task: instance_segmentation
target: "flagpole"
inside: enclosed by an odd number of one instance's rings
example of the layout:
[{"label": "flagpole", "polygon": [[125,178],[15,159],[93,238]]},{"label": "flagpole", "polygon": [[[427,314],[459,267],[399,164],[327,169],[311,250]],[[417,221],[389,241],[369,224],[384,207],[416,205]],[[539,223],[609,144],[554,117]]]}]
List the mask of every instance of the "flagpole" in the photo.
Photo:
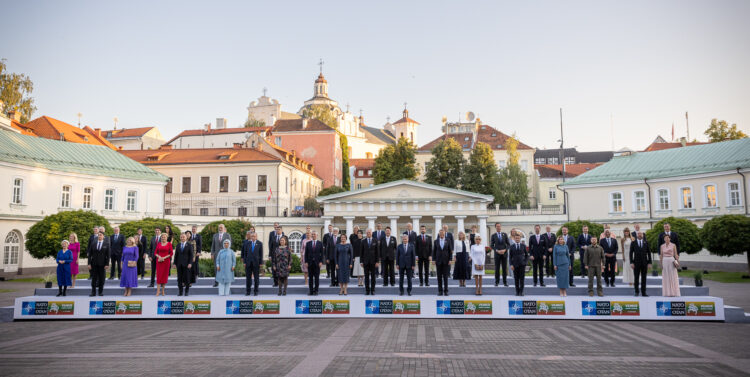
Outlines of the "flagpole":
[{"label": "flagpole", "polygon": [[687,138],[687,142],[690,142],[689,125],[688,113],[687,110],[685,114],[686,120],[686,124]]}]

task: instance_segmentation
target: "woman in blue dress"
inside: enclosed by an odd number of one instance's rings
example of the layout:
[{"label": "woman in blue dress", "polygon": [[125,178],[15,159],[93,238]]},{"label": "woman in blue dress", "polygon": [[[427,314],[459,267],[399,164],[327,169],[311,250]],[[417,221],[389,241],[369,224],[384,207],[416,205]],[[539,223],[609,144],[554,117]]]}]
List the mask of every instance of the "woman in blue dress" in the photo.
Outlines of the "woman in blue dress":
[{"label": "woman in blue dress", "polygon": [[230,239],[223,242],[223,247],[217,255],[215,260],[216,264],[216,275],[215,279],[218,283],[219,295],[224,296],[230,295],[230,288],[231,284],[234,280],[234,273],[236,262],[236,256],[234,250],[230,249],[231,243]]},{"label": "woman in blue dress", "polygon": [[350,276],[350,272],[353,266],[353,259],[354,255],[352,245],[348,241],[346,234],[341,234],[340,241],[336,246],[335,259],[339,286],[340,284],[340,290],[339,295],[348,295],[347,289]]},{"label": "woman in blue dress", "polygon": [[569,288],[569,275],[571,268],[568,248],[562,236],[557,237],[557,243],[553,249],[553,261],[554,269],[556,272],[556,278],[557,286],[560,290],[560,296],[565,297],[567,296],[566,288]]},{"label": "woman in blue dress", "polygon": [[136,245],[135,238],[131,236],[126,239],[126,247],[123,248],[122,257],[121,255],[122,269],[120,287],[125,288],[124,296],[132,296],[132,288],[138,287],[137,280],[137,264],[139,257],[138,247]]},{"label": "woman in blue dress", "polygon": [[71,264],[73,260],[72,253],[69,249],[69,240],[65,240],[61,242],[62,249],[58,251],[56,259],[57,265],[56,273],[57,273],[58,288],[59,290],[57,296],[66,296],[68,286],[72,285],[71,270]]}]

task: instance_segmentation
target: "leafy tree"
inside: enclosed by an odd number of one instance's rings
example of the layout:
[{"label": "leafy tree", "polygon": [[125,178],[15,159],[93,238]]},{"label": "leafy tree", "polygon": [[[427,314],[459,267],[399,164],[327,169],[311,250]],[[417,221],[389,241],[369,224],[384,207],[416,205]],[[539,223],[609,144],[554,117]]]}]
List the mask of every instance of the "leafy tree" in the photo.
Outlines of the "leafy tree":
[{"label": "leafy tree", "polygon": [[90,211],[76,210],[78,211],[65,211],[47,216],[35,224],[27,231],[25,246],[32,256],[39,259],[56,256],[60,246],[61,241],[69,238],[70,233],[76,233],[82,245],[82,251],[85,250],[87,240],[90,235],[94,226],[104,226],[107,234],[112,234],[112,229],[108,221],[102,216]]},{"label": "leafy tree", "polygon": [[713,254],[721,256],[730,256],[747,252],[748,264],[748,270],[750,273],[750,217],[743,215],[736,214],[734,215],[728,215],[718,216],[706,222],[701,231],[701,237],[703,241],[703,246]]},{"label": "leafy tree", "polygon": [[230,234],[232,242],[230,247],[234,250],[238,250],[241,248],[242,242],[245,238],[246,233],[252,225],[252,222],[236,219],[238,220],[221,220],[212,222],[208,224],[202,229],[200,233],[203,240],[202,249],[204,251],[210,251],[214,234],[218,232],[218,224],[224,224],[227,232]]},{"label": "leafy tree", "polygon": [[657,222],[651,229],[647,230],[645,235],[652,252],[658,252],[657,248],[658,244],[658,235],[663,232],[663,227],[665,223],[669,223],[671,227],[671,231],[675,232],[679,235],[680,246],[679,253],[693,254],[699,252],[703,246],[700,237],[700,230],[694,223],[688,220],[672,217],[668,217]]},{"label": "leafy tree", "polygon": [[246,122],[245,122],[243,127],[246,128],[262,127],[266,127],[266,124],[264,120],[259,120],[252,117],[249,117]]},{"label": "leafy tree", "polygon": [[474,147],[469,156],[468,161],[463,170],[461,181],[463,190],[482,194],[493,195],[497,202],[499,189],[498,182],[498,170],[491,147],[487,143],[479,142]]},{"label": "leafy tree", "polygon": [[517,151],[518,140],[513,136],[507,139],[505,144],[505,148],[508,154],[508,163],[506,167],[499,170],[498,186],[499,190],[496,196],[496,202],[504,207],[509,207],[514,206],[519,203],[523,206],[528,206],[529,202],[528,198],[530,191],[526,174],[521,168],[518,162],[521,154]]},{"label": "leafy tree", "polygon": [[348,140],[345,134],[339,132],[340,147],[342,151],[342,186],[347,192],[350,188],[351,182],[349,172],[349,157]]},{"label": "leafy tree", "polygon": [[304,209],[307,211],[316,211],[320,209],[320,205],[315,198],[309,197],[304,199]]},{"label": "leafy tree", "polygon": [[457,189],[461,186],[461,175],[466,162],[463,156],[462,148],[454,138],[447,138],[441,141],[433,148],[431,152],[433,156],[427,164],[426,171],[425,182],[431,184]]},{"label": "leafy tree", "polygon": [[345,188],[338,186],[330,186],[320,190],[317,195],[318,196],[325,196],[334,194],[347,191]]},{"label": "leafy tree", "polygon": [[169,225],[174,235],[173,242],[178,241],[181,230],[173,224],[170,219],[153,218],[148,217],[141,220],[132,221],[124,223],[119,226],[121,234],[127,237],[133,236],[137,234],[137,228],[143,228],[143,234],[148,238],[154,237],[154,230],[158,227],[163,233],[165,230],[167,225]]},{"label": "leafy tree", "polygon": [[29,77],[24,74],[10,73],[7,72],[6,59],[0,59],[0,100],[3,104],[3,111],[6,116],[11,111],[18,111],[22,114],[20,122],[25,123],[29,121],[36,108],[34,104],[34,99],[31,95],[33,88],[33,83]]},{"label": "leafy tree", "polygon": [[749,137],[741,130],[739,130],[736,124],[729,125],[725,120],[717,121],[717,119],[712,119],[711,123],[704,133],[709,137],[709,142],[719,142],[723,141],[740,139]]},{"label": "leafy tree", "polygon": [[589,234],[593,236],[598,237],[604,230],[604,226],[598,223],[594,223],[586,220],[578,220],[574,221],[570,221],[563,224],[558,230],[556,234],[558,235],[562,235],[562,227],[568,227],[568,234],[572,236],[576,239],[579,235],[583,233],[583,226],[587,226],[589,230]]},{"label": "leafy tree", "polygon": [[400,138],[396,144],[389,145],[381,150],[376,157],[373,172],[375,184],[380,184],[403,179],[415,180],[419,171],[416,161],[415,152],[416,154],[416,146],[405,138]]}]

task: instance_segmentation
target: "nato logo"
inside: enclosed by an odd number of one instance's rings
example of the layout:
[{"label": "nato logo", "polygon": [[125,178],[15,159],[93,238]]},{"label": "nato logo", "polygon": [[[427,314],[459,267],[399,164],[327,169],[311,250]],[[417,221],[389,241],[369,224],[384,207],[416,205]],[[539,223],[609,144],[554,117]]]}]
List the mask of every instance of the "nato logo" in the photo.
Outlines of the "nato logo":
[{"label": "nato logo", "polygon": [[309,304],[307,300],[296,300],[295,311],[296,314],[309,314]]},{"label": "nato logo", "polygon": [[226,303],[226,314],[239,314],[240,304],[239,306],[239,301],[235,300],[227,300]]},{"label": "nato logo", "polygon": [[436,302],[436,307],[437,313],[438,315],[442,315],[451,314],[451,304],[450,300],[439,300],[437,301]]},{"label": "nato logo", "polygon": [[509,300],[508,303],[509,315],[522,315],[524,314],[523,309],[523,301],[515,300]]},{"label": "nato logo", "polygon": [[171,301],[158,301],[157,314],[171,314]]},{"label": "nato logo", "polygon": [[670,316],[672,315],[671,308],[671,302],[657,301],[656,304],[657,316]]},{"label": "nato logo", "polygon": [[24,301],[23,303],[22,301],[22,315],[35,315],[35,302]]},{"label": "nato logo", "polygon": [[103,302],[101,301],[90,301],[89,311],[89,315],[102,315],[103,313]]},{"label": "nato logo", "polygon": [[380,309],[379,300],[366,300],[366,304],[365,308],[366,310],[366,314],[378,314],[380,313]]},{"label": "nato logo", "polygon": [[581,302],[582,308],[582,315],[587,316],[596,316],[597,314],[597,305],[596,301],[583,301]]}]

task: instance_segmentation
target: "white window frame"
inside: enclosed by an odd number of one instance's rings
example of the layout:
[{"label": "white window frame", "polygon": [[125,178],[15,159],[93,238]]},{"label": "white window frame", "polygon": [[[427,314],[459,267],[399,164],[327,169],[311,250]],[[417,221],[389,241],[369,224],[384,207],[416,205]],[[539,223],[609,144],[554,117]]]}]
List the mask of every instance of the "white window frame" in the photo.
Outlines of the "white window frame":
[{"label": "white window frame", "polygon": [[506,160],[502,159],[504,160],[498,160],[498,167],[500,168],[504,168],[502,169],[506,168]]},{"label": "white window frame", "polygon": [[[719,200],[718,195],[718,186],[714,183],[707,183],[703,185],[703,201],[704,207],[702,208],[711,209],[718,208],[718,204]],[[715,187],[714,188],[714,202],[715,202],[713,206],[709,206],[708,199],[708,193],[707,188],[711,186]]]},{"label": "white window frame", "polygon": [[[245,175],[238,175],[237,185],[237,192],[248,192],[249,190],[249,175]],[[245,177],[245,191],[241,191],[240,188],[241,177]]]},{"label": "white window frame", "polygon": [[[72,185],[66,185],[68,184],[61,186],[61,193],[60,200],[61,200],[60,204],[60,208],[72,208],[71,205],[72,190],[73,191]],[[66,192],[65,188],[68,188],[68,191]]]},{"label": "white window frame", "polygon": [[[183,194],[192,194],[192,186],[193,182],[192,180],[192,176],[181,176],[180,179],[180,190],[179,192]],[[188,192],[184,192],[184,189],[183,182],[185,178],[189,178],[190,179],[189,190]],[[173,193],[175,192],[174,183],[174,181],[172,187],[172,191]]]},{"label": "white window frame", "polygon": [[[94,190],[92,186],[87,186],[83,188],[82,205],[83,210],[84,209],[89,209],[89,210],[93,209],[93,190]],[[91,190],[87,194],[86,190]]]},{"label": "white window frame", "polygon": [[[622,191],[614,191],[609,193],[610,214],[611,213],[625,213],[624,206],[624,195]],[[615,193],[620,195],[619,202],[620,200],[620,211],[616,210],[614,203],[615,199],[614,198]]]},{"label": "white window frame", "polygon": [[[632,194],[632,208],[633,212],[639,213],[642,212],[647,212],[648,210],[648,201],[647,194],[645,190],[634,190]],[[643,194],[643,198],[644,208],[639,210],[637,206],[638,200],[637,196],[636,195],[637,193],[641,193]]]},{"label": "white window frame", "polygon": [[557,189],[554,187],[549,187],[548,196],[549,200],[557,200],[556,193],[557,193]]},{"label": "white window frame", "polygon": [[[256,177],[255,181],[256,183],[256,187],[255,191],[258,192],[268,192],[269,184],[268,174],[257,174]],[[266,178],[266,189],[262,191],[259,190],[259,177],[261,176],[265,176]]]},{"label": "white window frame", "polygon": [[[740,181],[729,181],[726,183],[727,197],[727,207],[739,207],[743,205],[743,201],[742,184]],[[738,204],[732,204],[732,191],[729,186],[734,183],[737,184],[737,189],[736,191],[738,200]]]},{"label": "white window frame", "polygon": [[[117,207],[116,203],[117,193],[117,188],[113,188],[109,187],[111,188],[105,188],[104,191],[104,210],[111,211],[115,211]],[[111,208],[107,208],[107,196],[108,198],[107,192],[111,190],[112,192]]]},{"label": "white window frame", "polygon": [[[660,211],[671,211],[671,194],[669,188],[664,187],[660,187],[655,189],[655,196],[657,199],[657,210]],[[667,197],[667,206],[666,208],[662,208],[661,197],[659,196],[659,192],[663,190],[667,193],[666,199]]]},{"label": "white window frame", "polygon": [[[679,195],[679,209],[686,210],[688,210],[695,209],[695,205],[694,190],[692,185],[685,185],[680,187],[679,187],[678,191]],[[690,197],[691,207],[685,207],[684,203],[683,190],[684,189],[689,189],[690,191]]]},{"label": "white window frame", "polygon": [[520,164],[522,171],[527,172],[528,170],[528,160],[522,160],[521,159]]},{"label": "white window frame", "polygon": [[[17,266],[21,257],[22,252],[23,248],[23,240],[22,235],[17,230],[12,230],[5,235],[3,245],[3,252],[2,259],[3,265],[8,266]],[[15,257],[15,264],[14,262]]]},{"label": "white window frame", "polygon": [[[137,212],[138,206],[138,191],[136,190],[128,190],[126,194],[126,211],[131,212]],[[133,200],[131,204],[131,198],[130,193],[134,193]]]},{"label": "white window frame", "polygon": [[[12,195],[11,200],[11,204],[18,205],[23,205],[24,199],[24,179],[21,177],[13,177],[13,184],[11,193]],[[19,185],[15,185],[18,181]]]}]

